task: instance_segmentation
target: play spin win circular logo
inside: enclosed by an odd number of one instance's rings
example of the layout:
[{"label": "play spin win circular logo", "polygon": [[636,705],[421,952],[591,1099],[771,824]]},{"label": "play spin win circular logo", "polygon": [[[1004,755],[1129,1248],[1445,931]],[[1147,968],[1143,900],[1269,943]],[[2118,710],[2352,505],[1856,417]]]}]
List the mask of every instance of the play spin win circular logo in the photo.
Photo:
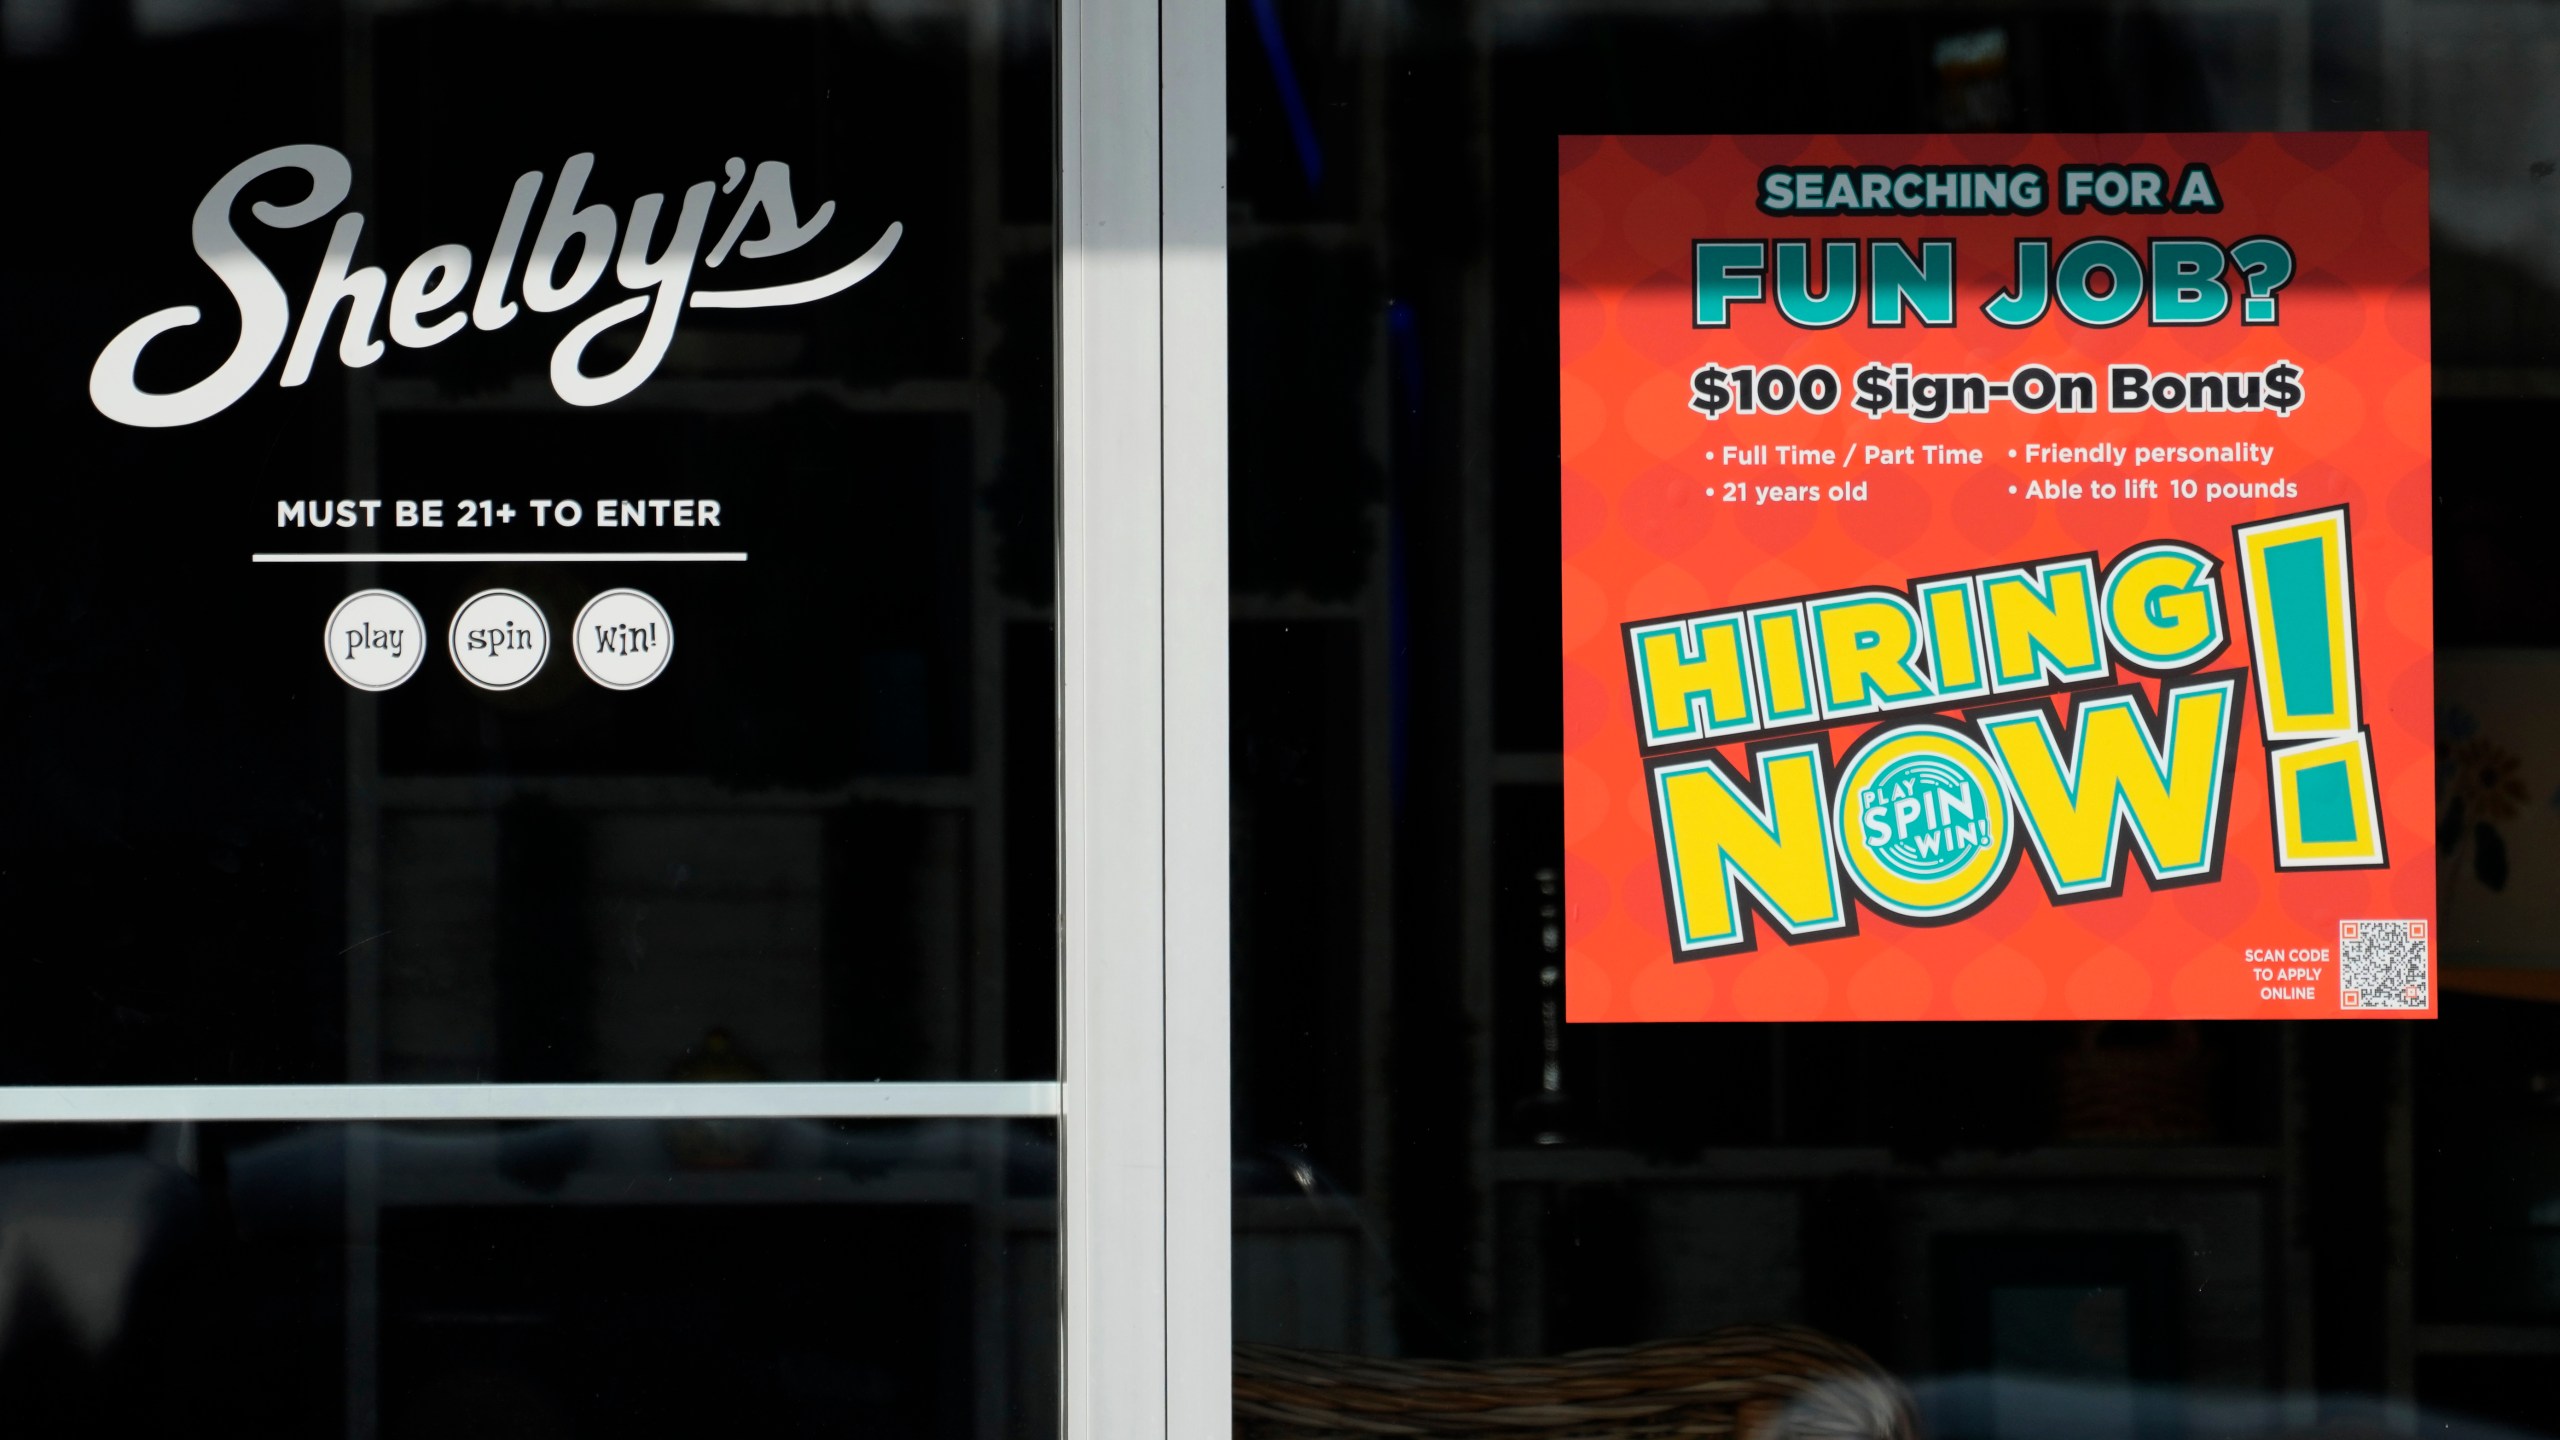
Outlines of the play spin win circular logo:
[{"label": "play spin win circular logo", "polygon": [[1989,827],[1983,822],[1992,802],[1977,783],[1956,765],[1939,756],[1920,754],[1900,759],[1883,768],[1862,800],[1861,821],[1877,858],[1898,875],[1913,881],[1934,881],[1958,869],[1989,841]]},{"label": "play spin win circular logo", "polygon": [[1941,725],[1922,723],[1873,733],[1848,757],[1834,802],[1842,859],[1853,882],[1870,901],[1887,911],[1918,920],[1962,914],[1993,892],[2013,850],[2012,818],[1990,756],[1969,736]]}]

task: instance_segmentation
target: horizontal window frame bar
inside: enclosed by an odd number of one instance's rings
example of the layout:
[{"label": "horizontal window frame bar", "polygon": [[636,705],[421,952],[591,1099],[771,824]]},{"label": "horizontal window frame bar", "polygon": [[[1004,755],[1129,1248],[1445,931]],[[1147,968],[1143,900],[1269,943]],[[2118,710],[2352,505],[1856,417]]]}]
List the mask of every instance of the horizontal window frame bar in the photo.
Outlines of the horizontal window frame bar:
[{"label": "horizontal window frame bar", "polygon": [[516,1083],[285,1085],[0,1086],[0,1124],[50,1123],[466,1121],[763,1118],[890,1119],[1056,1118],[1062,1111],[1061,1084],[1052,1081],[876,1082],[818,1082],[526,1084]]}]

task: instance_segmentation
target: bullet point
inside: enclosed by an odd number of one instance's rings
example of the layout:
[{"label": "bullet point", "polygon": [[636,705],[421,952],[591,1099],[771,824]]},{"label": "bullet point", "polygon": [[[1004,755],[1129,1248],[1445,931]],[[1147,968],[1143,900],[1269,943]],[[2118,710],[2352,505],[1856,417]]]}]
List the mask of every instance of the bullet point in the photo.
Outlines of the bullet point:
[{"label": "bullet point", "polygon": [[2016,458],[2018,454],[2017,448],[2011,448],[2008,452],[2009,458]]},{"label": "bullet point", "polygon": [[2008,487],[2008,493],[2013,495],[2017,493],[2017,488],[2014,484]]}]

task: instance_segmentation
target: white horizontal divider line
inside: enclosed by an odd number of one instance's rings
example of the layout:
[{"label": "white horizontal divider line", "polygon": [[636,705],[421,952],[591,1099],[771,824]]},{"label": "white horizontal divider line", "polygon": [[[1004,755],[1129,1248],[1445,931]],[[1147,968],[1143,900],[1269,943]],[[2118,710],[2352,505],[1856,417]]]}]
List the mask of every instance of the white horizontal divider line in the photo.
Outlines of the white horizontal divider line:
[{"label": "white horizontal divider line", "polygon": [[1048,1118],[1060,1114],[1060,1085],[1054,1081],[988,1081],[980,1082],[852,1082],[768,1083],[209,1085],[0,1087],[0,1123],[72,1122],[463,1121],[572,1119],[766,1118]]},{"label": "white horizontal divider line", "polygon": [[320,552],[253,552],[249,559],[255,564],[450,563],[526,562],[531,563],[584,562],[745,562],[749,555],[743,551],[640,551],[618,552],[569,551],[539,552],[380,552],[328,551]]}]

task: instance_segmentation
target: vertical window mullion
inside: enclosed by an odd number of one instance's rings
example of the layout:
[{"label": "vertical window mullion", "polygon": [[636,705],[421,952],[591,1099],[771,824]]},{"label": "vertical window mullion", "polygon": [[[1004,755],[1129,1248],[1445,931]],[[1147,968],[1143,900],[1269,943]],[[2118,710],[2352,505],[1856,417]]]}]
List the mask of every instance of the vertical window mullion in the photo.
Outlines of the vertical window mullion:
[{"label": "vertical window mullion", "polygon": [[1158,0],[1062,0],[1059,103],[1060,661],[1063,1155],[1064,1429],[1069,1440],[1163,1440],[1167,1433],[1164,648],[1162,263]]}]

